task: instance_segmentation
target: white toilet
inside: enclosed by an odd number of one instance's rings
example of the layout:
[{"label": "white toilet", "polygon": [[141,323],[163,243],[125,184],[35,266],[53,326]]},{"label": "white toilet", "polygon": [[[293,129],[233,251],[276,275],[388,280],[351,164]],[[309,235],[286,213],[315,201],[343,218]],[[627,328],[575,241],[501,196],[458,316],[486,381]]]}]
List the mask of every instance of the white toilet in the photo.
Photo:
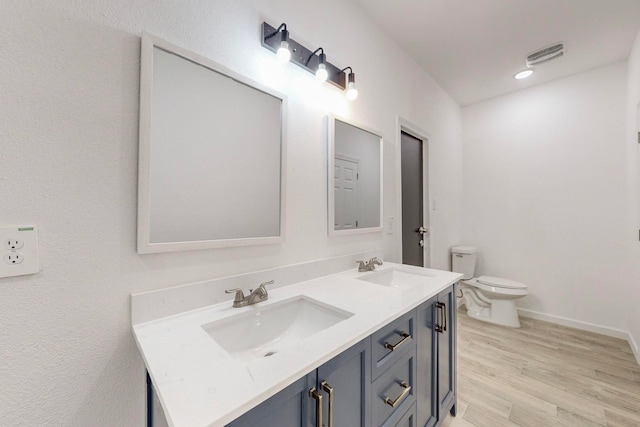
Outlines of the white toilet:
[{"label": "white toilet", "polygon": [[467,314],[471,317],[479,320],[504,326],[516,328],[521,327],[516,307],[515,300],[528,294],[528,289],[526,285],[515,281],[495,277],[485,276],[474,278],[477,248],[470,246],[456,246],[451,249],[452,257],[452,271],[464,274],[460,284],[464,303],[467,309]]}]

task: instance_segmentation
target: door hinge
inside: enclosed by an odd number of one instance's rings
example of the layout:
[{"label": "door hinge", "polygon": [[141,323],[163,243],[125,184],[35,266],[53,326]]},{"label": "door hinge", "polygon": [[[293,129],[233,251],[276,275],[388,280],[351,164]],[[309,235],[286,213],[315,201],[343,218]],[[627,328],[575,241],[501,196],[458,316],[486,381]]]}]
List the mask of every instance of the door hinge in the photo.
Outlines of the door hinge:
[{"label": "door hinge", "polygon": [[358,226],[358,221],[357,219],[355,225],[357,229]]}]

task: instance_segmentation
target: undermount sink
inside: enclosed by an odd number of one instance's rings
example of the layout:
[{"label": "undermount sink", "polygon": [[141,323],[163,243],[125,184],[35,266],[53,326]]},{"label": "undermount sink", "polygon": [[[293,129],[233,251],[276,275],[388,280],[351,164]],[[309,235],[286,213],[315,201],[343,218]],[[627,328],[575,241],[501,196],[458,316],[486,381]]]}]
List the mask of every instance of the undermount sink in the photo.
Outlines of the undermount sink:
[{"label": "undermount sink", "polygon": [[402,289],[409,289],[425,283],[435,276],[426,272],[416,272],[394,267],[380,272],[374,272],[365,276],[358,277],[358,279],[385,286]]},{"label": "undermount sink", "polygon": [[297,342],[334,325],[354,314],[304,296],[294,298],[270,304],[263,307],[253,306],[247,311],[202,326],[212,339],[216,341],[223,349],[236,359],[245,362],[250,362],[270,356]]}]

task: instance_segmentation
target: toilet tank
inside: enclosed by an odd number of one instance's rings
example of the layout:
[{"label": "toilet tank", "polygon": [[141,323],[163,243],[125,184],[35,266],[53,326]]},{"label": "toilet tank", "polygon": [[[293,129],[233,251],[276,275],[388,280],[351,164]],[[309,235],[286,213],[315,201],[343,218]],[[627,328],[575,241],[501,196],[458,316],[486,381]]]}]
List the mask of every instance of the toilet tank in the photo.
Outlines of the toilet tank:
[{"label": "toilet tank", "polygon": [[473,279],[476,265],[476,258],[477,248],[470,246],[457,246],[451,248],[452,258],[452,271],[463,274],[463,280]]}]

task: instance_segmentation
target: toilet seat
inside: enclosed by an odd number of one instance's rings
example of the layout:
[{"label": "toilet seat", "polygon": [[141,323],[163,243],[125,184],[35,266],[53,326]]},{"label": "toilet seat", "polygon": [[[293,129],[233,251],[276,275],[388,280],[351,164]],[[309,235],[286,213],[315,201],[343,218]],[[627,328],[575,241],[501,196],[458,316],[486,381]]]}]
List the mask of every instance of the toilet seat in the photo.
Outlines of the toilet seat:
[{"label": "toilet seat", "polygon": [[527,289],[527,285],[516,281],[496,277],[488,276],[481,276],[476,279],[479,283],[497,288],[514,289],[518,289],[523,290]]},{"label": "toilet seat", "polygon": [[[515,287],[511,288],[496,286],[497,285],[482,283],[479,279],[481,278],[472,278],[474,279],[460,281],[463,284],[476,288],[482,292],[484,296],[490,299],[500,299],[525,296],[528,295],[528,289],[526,285],[516,282],[522,287]],[[485,275],[480,277],[486,280]],[[496,278],[491,278],[487,281],[489,281]]]}]

